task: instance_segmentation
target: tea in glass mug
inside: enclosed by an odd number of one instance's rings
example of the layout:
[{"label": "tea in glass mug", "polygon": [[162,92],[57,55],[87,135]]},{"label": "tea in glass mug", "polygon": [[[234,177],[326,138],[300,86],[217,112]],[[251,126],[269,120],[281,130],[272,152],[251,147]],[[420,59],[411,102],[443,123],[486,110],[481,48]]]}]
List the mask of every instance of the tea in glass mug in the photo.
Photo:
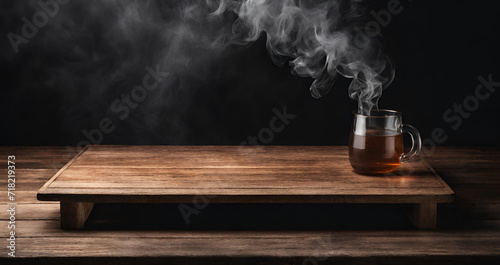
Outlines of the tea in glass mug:
[{"label": "tea in glass mug", "polygon": [[[351,166],[358,172],[365,174],[378,174],[389,173],[397,170],[401,162],[411,159],[419,154],[421,147],[421,139],[418,130],[410,125],[402,124],[402,116],[400,112],[392,110],[373,110],[367,116],[353,111],[354,117],[349,142],[349,158]],[[412,139],[412,146],[408,154],[404,154],[403,138],[402,133],[409,133]]]}]

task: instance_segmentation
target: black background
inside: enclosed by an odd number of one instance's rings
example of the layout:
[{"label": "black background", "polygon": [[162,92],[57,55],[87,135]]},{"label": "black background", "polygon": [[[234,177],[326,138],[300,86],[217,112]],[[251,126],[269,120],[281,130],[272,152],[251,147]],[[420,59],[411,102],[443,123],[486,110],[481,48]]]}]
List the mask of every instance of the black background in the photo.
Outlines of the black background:
[{"label": "black background", "polygon": [[[86,138],[81,131],[98,128],[100,119],[110,116],[117,128],[111,133],[104,135],[102,143],[113,144],[239,144],[250,136],[256,136],[261,128],[268,127],[275,108],[281,111],[285,105],[288,112],[297,115],[283,131],[275,134],[270,144],[283,145],[347,145],[352,113],[357,104],[347,96],[348,79],[339,79],[329,94],[320,99],[311,98],[308,89],[313,80],[292,75],[288,66],[276,67],[267,54],[264,36],[253,44],[245,47],[233,46],[210,62],[202,66],[193,66],[192,70],[173,83],[189,80],[189,89],[179,85],[179,89],[163,93],[156,91],[124,121],[118,120],[108,112],[112,102],[141,82],[145,65],[151,65],[147,58],[154,58],[155,39],[146,31],[141,47],[132,49],[128,43],[102,44],[99,33],[106,27],[106,12],[102,12],[102,20],[87,21],[87,3],[75,1],[60,8],[67,14],[53,21],[15,55],[6,36],[1,40],[2,119],[0,145],[75,145]],[[500,82],[499,51],[499,5],[494,1],[400,1],[404,9],[400,14],[392,16],[390,24],[381,30],[386,52],[396,63],[396,76],[392,85],[385,90],[378,106],[403,111],[405,123],[412,124],[420,130],[423,139],[430,138],[434,128],[442,128],[449,138],[441,145],[500,146],[498,117],[500,92],[496,91],[486,100],[480,101],[479,108],[455,130],[442,117],[445,111],[474,93],[480,75],[486,77],[491,73],[494,80]],[[30,17],[37,10],[35,1],[2,1],[0,36],[20,31],[22,16]],[[56,23],[63,23],[70,13],[75,27],[86,25],[91,35],[64,34],[54,29]],[[106,83],[109,72],[123,61],[133,62],[128,71],[115,78],[113,83]],[[379,0],[366,2],[368,10],[382,10],[388,2]],[[73,43],[78,43],[80,48],[101,56],[93,59],[88,53],[81,56]]]}]

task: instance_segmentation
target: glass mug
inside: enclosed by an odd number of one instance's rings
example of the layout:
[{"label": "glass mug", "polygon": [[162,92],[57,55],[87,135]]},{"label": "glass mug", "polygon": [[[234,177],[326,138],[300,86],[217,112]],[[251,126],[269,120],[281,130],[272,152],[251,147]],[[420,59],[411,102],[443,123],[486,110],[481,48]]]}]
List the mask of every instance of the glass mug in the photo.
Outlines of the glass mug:
[{"label": "glass mug", "polygon": [[[411,159],[419,154],[421,147],[421,140],[420,135],[417,129],[410,125],[402,124],[402,113],[392,110],[372,110],[369,115],[362,115],[355,111],[353,113],[354,117],[349,142],[349,157],[350,163],[354,170],[360,173],[367,174],[378,174],[389,173],[397,170],[401,162]],[[403,141],[402,133],[409,133],[412,140],[412,146],[408,154],[404,154]]]}]

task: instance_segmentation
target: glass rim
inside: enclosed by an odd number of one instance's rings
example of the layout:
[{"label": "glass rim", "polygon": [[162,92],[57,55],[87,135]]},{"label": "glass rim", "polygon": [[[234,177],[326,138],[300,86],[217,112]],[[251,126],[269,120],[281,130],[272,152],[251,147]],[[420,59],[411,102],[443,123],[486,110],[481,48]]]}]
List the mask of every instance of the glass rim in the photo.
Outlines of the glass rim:
[{"label": "glass rim", "polygon": [[357,109],[352,111],[353,115],[358,116],[369,118],[385,118],[393,116],[402,116],[402,112],[394,110],[386,109],[380,109],[378,110],[371,110],[370,113],[371,114],[371,112],[384,113],[391,114],[393,115],[379,115],[373,116],[375,115],[368,115],[360,114]]}]

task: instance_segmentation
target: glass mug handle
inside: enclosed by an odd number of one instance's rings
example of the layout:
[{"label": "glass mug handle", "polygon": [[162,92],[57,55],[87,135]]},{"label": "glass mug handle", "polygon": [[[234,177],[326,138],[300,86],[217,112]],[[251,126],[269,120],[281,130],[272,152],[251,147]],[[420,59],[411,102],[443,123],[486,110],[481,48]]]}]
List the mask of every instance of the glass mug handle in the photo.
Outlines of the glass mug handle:
[{"label": "glass mug handle", "polygon": [[412,146],[408,154],[403,154],[401,158],[401,162],[404,162],[413,158],[419,154],[421,149],[421,144],[422,146],[420,134],[416,128],[412,126],[407,124],[403,124],[402,127],[402,133],[406,133],[410,134],[412,141]]}]

